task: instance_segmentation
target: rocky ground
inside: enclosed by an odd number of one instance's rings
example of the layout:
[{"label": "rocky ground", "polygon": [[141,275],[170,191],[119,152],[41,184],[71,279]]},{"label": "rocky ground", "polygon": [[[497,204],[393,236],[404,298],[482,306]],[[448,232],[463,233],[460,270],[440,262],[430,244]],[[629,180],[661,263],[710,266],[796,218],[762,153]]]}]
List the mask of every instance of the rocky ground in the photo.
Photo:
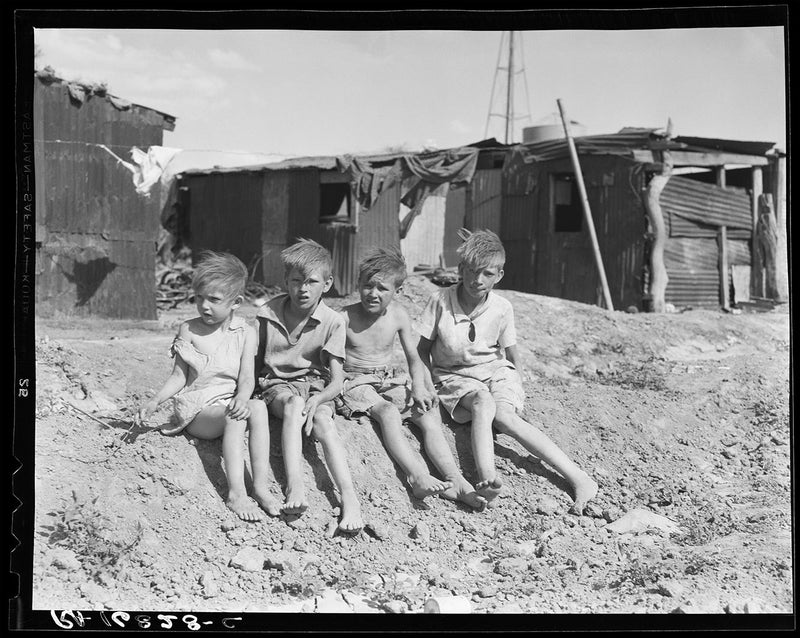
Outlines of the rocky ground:
[{"label": "rocky ground", "polygon": [[[416,613],[430,597],[465,597],[473,613],[726,613],[791,612],[793,608],[789,387],[789,313],[785,305],[767,311],[736,314],[698,310],[672,314],[629,314],[547,297],[501,290],[514,303],[527,395],[525,416],[540,427],[600,484],[600,495],[582,517],[567,513],[571,498],[561,477],[502,434],[494,446],[506,491],[491,510],[478,514],[445,499],[414,500],[370,422],[337,420],[368,526],[356,539],[335,534],[338,501],[317,444],[307,440],[304,451],[310,509],[303,517],[243,524],[225,507],[226,485],[220,442],[162,436],[157,430],[134,427],[129,419],[136,406],[159,387],[172,366],[167,351],[179,322],[192,315],[193,307],[184,305],[151,322],[52,319],[36,321],[37,400],[35,477],[34,602],[35,609],[72,609]],[[446,426],[446,435],[467,478],[475,480],[467,426]],[[416,315],[435,285],[417,276],[406,284],[401,301]],[[277,498],[284,483],[278,423],[272,423],[271,459]],[[420,439],[409,429],[408,439],[419,450]]]}]

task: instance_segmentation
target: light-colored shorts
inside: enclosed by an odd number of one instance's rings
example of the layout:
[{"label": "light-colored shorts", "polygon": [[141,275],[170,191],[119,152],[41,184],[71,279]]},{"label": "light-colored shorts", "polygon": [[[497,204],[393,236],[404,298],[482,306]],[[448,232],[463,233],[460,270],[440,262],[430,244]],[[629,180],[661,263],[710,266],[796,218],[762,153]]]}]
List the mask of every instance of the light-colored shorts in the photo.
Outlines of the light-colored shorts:
[{"label": "light-colored shorts", "polygon": [[459,419],[454,413],[459,402],[463,397],[475,391],[488,390],[491,394],[496,403],[507,403],[516,411],[521,411],[524,406],[525,395],[520,375],[515,368],[505,366],[497,368],[489,379],[482,380],[458,374],[449,375],[435,384],[441,405],[457,423],[467,423],[469,418]]},{"label": "light-colored shorts", "polygon": [[[321,377],[314,375],[290,379],[282,379],[276,378],[259,380],[260,389],[255,390],[253,398],[260,398],[269,406],[276,399],[283,396],[298,396],[305,401],[311,396],[320,392],[326,387],[327,381]],[[334,412],[335,406],[332,400],[319,405],[326,405]]]},{"label": "light-colored shorts", "polygon": [[345,380],[342,394],[335,401],[337,412],[346,418],[361,414],[368,414],[372,407],[384,400],[393,404],[404,418],[412,418],[423,414],[417,406],[413,404],[409,382],[406,374],[399,374],[391,367],[387,366],[370,369],[345,369]]}]

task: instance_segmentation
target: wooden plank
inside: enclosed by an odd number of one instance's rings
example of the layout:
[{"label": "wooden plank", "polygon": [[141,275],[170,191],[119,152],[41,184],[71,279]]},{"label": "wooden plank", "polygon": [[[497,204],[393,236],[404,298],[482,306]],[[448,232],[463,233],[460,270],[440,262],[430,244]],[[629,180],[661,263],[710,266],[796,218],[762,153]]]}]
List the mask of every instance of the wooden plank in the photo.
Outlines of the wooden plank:
[{"label": "wooden plank", "polygon": [[719,230],[719,265],[720,287],[722,307],[726,309],[730,307],[729,298],[728,254],[727,243],[727,230],[725,226],[721,226]]},{"label": "wooden plank", "polygon": [[671,152],[674,162],[674,166],[721,166],[727,164],[736,164],[754,166],[763,166],[768,164],[768,158],[764,156],[740,155],[741,154],[724,153],[685,151],[676,150]]},{"label": "wooden plank", "polygon": [[724,188],[726,185],[726,176],[725,165],[716,167],[715,173],[716,181],[716,185]]}]

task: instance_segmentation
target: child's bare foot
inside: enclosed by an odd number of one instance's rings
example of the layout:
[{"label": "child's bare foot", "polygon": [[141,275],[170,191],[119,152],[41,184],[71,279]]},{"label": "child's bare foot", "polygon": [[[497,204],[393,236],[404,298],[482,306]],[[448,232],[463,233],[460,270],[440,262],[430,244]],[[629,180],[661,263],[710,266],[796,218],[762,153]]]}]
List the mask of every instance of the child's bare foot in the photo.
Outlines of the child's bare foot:
[{"label": "child's bare foot", "polygon": [[598,485],[587,473],[581,473],[584,475],[580,479],[573,484],[574,494],[574,502],[569,511],[575,514],[582,515],[584,509],[590,500],[595,497],[598,491]]},{"label": "child's bare foot", "polygon": [[447,499],[460,501],[479,512],[484,510],[487,506],[487,501],[483,496],[479,495],[466,479],[453,481],[453,486],[440,494],[440,496]]},{"label": "child's bare foot", "polygon": [[496,475],[495,478],[481,481],[476,484],[476,492],[484,498],[487,502],[487,506],[491,507],[493,502],[500,494],[502,490],[502,482]]},{"label": "child's bare foot", "polygon": [[252,522],[260,521],[264,519],[264,514],[259,508],[256,502],[251,498],[245,495],[229,495],[226,502],[226,506],[230,509],[242,520]]},{"label": "child's bare foot", "polygon": [[338,530],[343,533],[351,535],[358,534],[363,527],[363,521],[361,515],[360,506],[355,496],[348,497],[342,496],[342,515],[338,525]]},{"label": "child's bare foot", "polygon": [[253,493],[253,498],[263,510],[273,517],[278,516],[281,512],[281,507],[275,498],[271,495],[267,489],[263,488],[254,488]]},{"label": "child's bare foot", "polygon": [[281,512],[285,514],[296,515],[302,514],[309,507],[305,497],[303,488],[298,489],[290,488],[287,491],[284,503],[280,508]]},{"label": "child's bare foot", "polygon": [[452,483],[448,481],[441,481],[429,474],[416,477],[408,477],[409,484],[415,498],[422,500],[427,497],[439,494],[452,487]]}]

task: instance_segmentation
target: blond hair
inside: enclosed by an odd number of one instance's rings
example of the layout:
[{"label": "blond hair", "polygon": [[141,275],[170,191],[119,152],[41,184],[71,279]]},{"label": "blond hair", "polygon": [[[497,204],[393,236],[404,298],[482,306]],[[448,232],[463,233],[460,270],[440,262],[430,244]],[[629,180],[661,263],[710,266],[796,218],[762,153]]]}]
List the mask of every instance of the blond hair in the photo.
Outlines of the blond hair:
[{"label": "blond hair", "polygon": [[462,262],[477,267],[493,266],[503,268],[506,258],[505,250],[500,239],[494,232],[485,229],[481,230],[460,232],[459,236],[465,238],[463,243],[457,250]]},{"label": "blond hair", "polygon": [[248,279],[248,271],[243,262],[232,254],[228,253],[206,250],[199,254],[199,260],[194,272],[192,280],[192,287],[195,292],[203,290],[219,290],[223,292],[226,299],[232,299],[244,294]]},{"label": "blond hair", "polygon": [[319,269],[326,279],[331,276],[333,267],[331,254],[327,249],[315,241],[304,238],[299,238],[296,243],[283,250],[280,255],[284,270],[285,276],[289,276],[290,272],[295,269],[305,276],[315,269]]},{"label": "blond hair", "polygon": [[359,282],[366,282],[377,276],[390,278],[394,283],[395,287],[401,286],[405,280],[407,275],[407,266],[401,252],[395,248],[377,248],[369,252],[364,258],[359,265]]}]

